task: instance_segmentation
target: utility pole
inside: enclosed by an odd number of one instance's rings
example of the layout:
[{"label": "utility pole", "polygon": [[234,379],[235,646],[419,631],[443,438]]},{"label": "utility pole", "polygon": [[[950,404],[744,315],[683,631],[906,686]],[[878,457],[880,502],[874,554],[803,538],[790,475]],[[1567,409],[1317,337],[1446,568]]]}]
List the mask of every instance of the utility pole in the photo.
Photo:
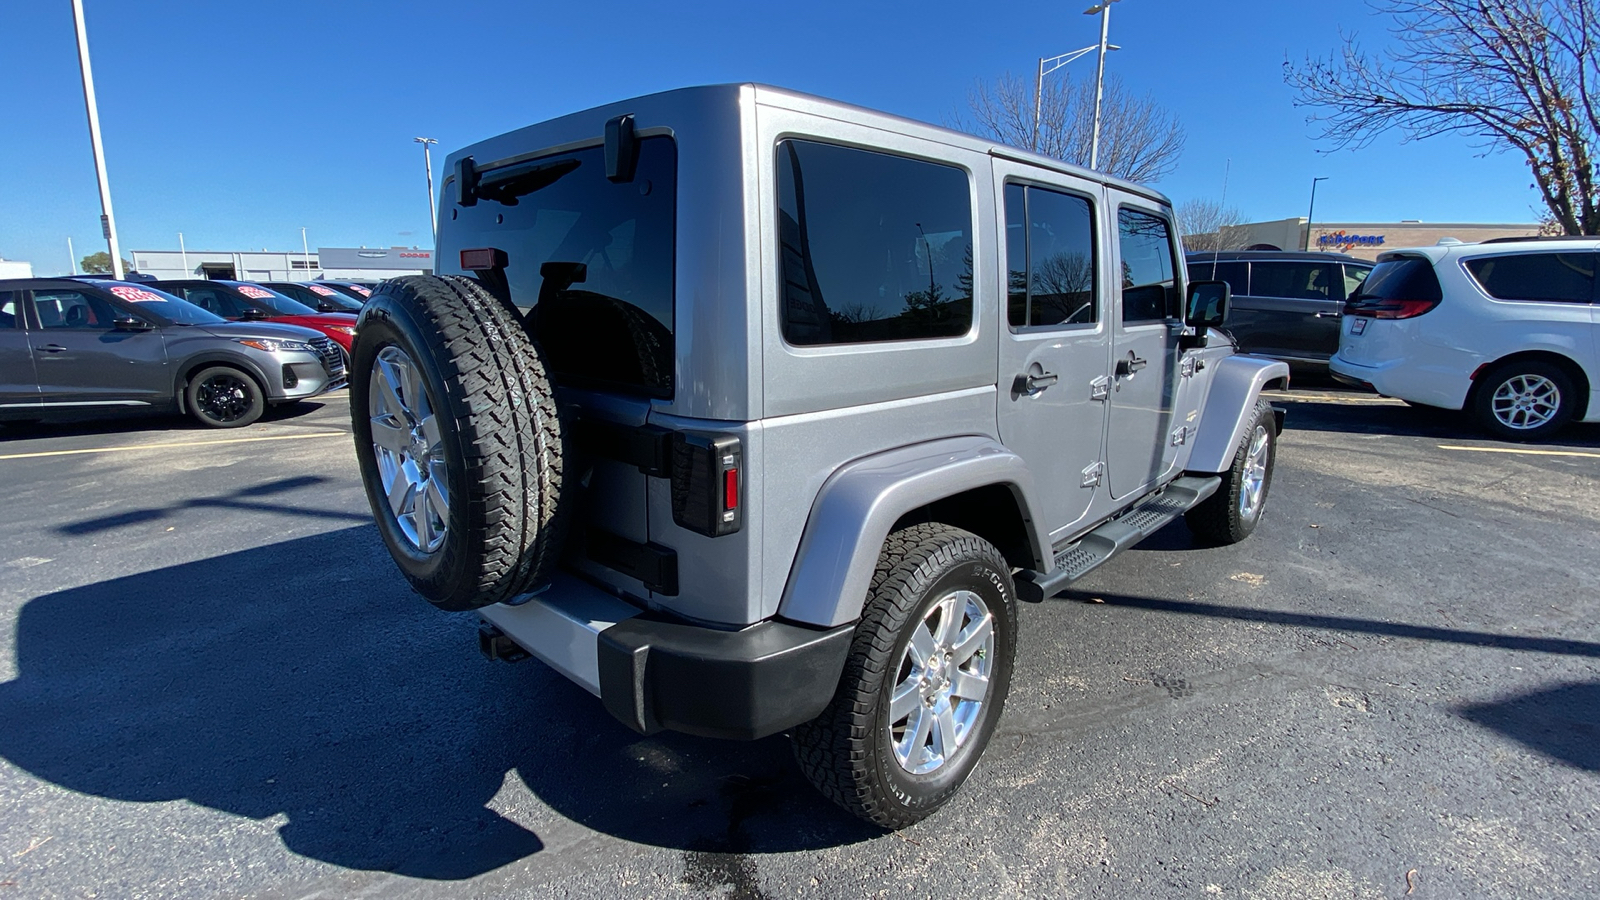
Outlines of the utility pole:
[{"label": "utility pole", "polygon": [[306,228],[301,226],[303,251],[303,261],[307,280],[312,280],[310,274],[312,270],[306,236]]},{"label": "utility pole", "polygon": [[437,220],[431,163],[430,145],[438,143],[435,139],[423,137],[415,137],[414,141],[423,145],[426,171],[429,208],[430,212],[429,216],[432,232],[435,252],[437,253]]},{"label": "utility pole", "polygon": [[1311,232],[1314,213],[1316,191],[1317,183],[1324,180],[1329,180],[1329,177],[1314,177],[1312,183],[1310,202],[1310,207],[1308,211],[1307,223],[1303,247],[1302,251],[1308,251],[1311,237]]},{"label": "utility pole", "polygon": [[82,79],[92,146],[102,209],[101,221],[103,234],[108,246],[113,276],[120,281],[124,277],[105,164],[83,9],[81,0],[72,0],[74,18]]},{"label": "utility pole", "polygon": [[190,274],[187,262],[186,249],[184,241],[184,237],[182,232],[178,232],[178,237],[180,244],[180,252],[182,261],[182,265],[186,278]]},{"label": "utility pole", "polygon": [[1100,139],[1102,112],[1105,62],[1108,48],[1109,24],[1109,14],[1110,4],[1120,0],[1103,0],[1085,11],[1086,15],[1100,14],[1101,18],[1101,30],[1096,81],[1096,91],[1092,127],[1091,153],[1089,169],[1098,170],[1098,155]]}]

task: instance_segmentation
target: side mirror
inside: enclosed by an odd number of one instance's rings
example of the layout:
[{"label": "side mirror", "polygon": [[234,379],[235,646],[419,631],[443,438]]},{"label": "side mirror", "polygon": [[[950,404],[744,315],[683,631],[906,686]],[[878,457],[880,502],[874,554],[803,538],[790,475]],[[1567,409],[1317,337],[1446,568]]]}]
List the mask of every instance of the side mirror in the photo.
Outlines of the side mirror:
[{"label": "side mirror", "polygon": [[1231,295],[1230,285],[1224,281],[1198,281],[1189,283],[1184,321],[1186,325],[1193,327],[1202,333],[1209,328],[1220,327],[1224,324]]},{"label": "side mirror", "polygon": [[268,318],[268,314],[264,310],[254,307],[246,307],[242,312],[240,318],[246,321],[255,321]]},{"label": "side mirror", "polygon": [[145,320],[136,317],[129,316],[113,319],[113,329],[117,331],[140,332],[153,330],[154,326]]}]

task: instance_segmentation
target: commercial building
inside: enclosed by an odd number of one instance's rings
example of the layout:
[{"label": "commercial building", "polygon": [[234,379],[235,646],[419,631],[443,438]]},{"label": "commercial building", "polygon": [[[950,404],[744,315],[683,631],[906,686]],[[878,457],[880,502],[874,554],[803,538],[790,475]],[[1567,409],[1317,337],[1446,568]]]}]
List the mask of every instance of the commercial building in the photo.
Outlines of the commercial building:
[{"label": "commercial building", "polygon": [[15,278],[33,278],[33,272],[31,264],[27,262],[0,258],[0,279]]},{"label": "commercial building", "polygon": [[146,250],[131,250],[130,259],[136,271],[162,279],[203,278],[255,281],[307,281],[327,279],[378,280],[406,275],[427,274],[433,272],[433,254],[431,250],[410,247],[362,248],[318,248],[315,252]]},{"label": "commercial building", "polygon": [[1342,253],[1373,260],[1384,251],[1401,248],[1433,245],[1446,238],[1472,243],[1497,238],[1537,235],[1540,227],[1537,223],[1436,223],[1408,220],[1397,222],[1317,222],[1309,227],[1307,218],[1299,217],[1222,227],[1219,241],[1213,242],[1210,234],[1185,239],[1190,249],[1208,249],[1317,250]]}]

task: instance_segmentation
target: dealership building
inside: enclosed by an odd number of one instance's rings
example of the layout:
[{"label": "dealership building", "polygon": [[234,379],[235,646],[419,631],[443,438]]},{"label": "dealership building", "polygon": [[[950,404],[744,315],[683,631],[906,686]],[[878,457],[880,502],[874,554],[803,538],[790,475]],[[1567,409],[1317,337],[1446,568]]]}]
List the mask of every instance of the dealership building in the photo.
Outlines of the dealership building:
[{"label": "dealership building", "polygon": [[[1536,223],[1437,223],[1409,220],[1393,222],[1318,222],[1312,225],[1303,217],[1222,227],[1219,247],[1225,249],[1296,250],[1306,249],[1343,253],[1372,260],[1385,250],[1434,245],[1447,238],[1469,243],[1499,238],[1537,235],[1541,227]],[[1193,245],[1209,248],[1208,235],[1200,235]]]},{"label": "dealership building", "polygon": [[162,279],[202,278],[253,281],[307,281],[327,279],[373,281],[408,275],[429,274],[433,271],[433,254],[431,250],[409,247],[361,248],[319,248],[315,252],[144,250],[132,250],[129,255],[135,271]]}]

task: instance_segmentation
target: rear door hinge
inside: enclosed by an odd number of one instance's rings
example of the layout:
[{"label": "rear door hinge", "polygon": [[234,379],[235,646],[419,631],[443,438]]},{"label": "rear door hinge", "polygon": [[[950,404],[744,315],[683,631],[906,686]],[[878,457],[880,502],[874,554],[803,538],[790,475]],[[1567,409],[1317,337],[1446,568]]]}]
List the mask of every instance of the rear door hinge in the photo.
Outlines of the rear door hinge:
[{"label": "rear door hinge", "polygon": [[1109,396],[1110,380],[1109,376],[1101,376],[1090,381],[1090,400],[1103,401]]},{"label": "rear door hinge", "polygon": [[1192,377],[1196,374],[1197,368],[1197,361],[1195,357],[1191,356],[1185,356],[1182,360],[1180,367],[1181,377],[1187,378]]},{"label": "rear door hinge", "polygon": [[1085,488],[1091,488],[1101,485],[1103,474],[1105,470],[1105,465],[1103,461],[1097,461],[1084,469],[1082,472],[1081,486]]},{"label": "rear door hinge", "polygon": [[1171,442],[1173,446],[1179,446],[1185,444],[1189,435],[1190,429],[1188,425],[1185,425],[1173,430],[1171,434]]}]

